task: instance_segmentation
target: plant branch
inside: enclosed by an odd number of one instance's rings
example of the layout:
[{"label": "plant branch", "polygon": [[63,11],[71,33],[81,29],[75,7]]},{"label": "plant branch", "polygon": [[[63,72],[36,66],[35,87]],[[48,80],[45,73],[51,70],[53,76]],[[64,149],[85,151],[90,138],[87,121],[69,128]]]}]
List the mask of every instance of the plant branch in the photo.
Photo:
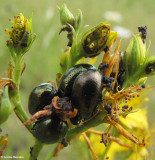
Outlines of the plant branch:
[{"label": "plant branch", "polygon": [[51,160],[52,158],[53,157],[54,157],[57,146],[57,143],[55,143],[54,145],[53,143],[53,148],[51,150],[47,155],[45,159],[46,160]]},{"label": "plant branch", "polygon": [[13,77],[12,75],[13,81],[16,85],[16,88],[12,90],[10,94],[11,100],[14,105],[16,112],[16,116],[17,114],[19,118],[20,116],[20,120],[23,122],[27,121],[29,118],[23,108],[21,102],[20,94],[19,89],[21,76],[21,72],[23,68],[23,61],[21,56],[17,56],[16,54],[16,58],[14,62],[15,67],[13,71]]},{"label": "plant branch", "polygon": [[98,126],[98,125],[103,123],[103,119],[105,118],[107,114],[106,110],[102,109],[104,110],[99,110],[92,118],[87,121],[86,121],[81,125],[69,130],[66,136],[66,140],[69,141],[75,137],[79,134],[84,132],[90,128]]},{"label": "plant branch", "polygon": [[31,147],[30,156],[29,160],[36,160],[40,152],[43,147],[44,144],[40,142],[37,140],[35,140],[35,143],[33,147]]}]

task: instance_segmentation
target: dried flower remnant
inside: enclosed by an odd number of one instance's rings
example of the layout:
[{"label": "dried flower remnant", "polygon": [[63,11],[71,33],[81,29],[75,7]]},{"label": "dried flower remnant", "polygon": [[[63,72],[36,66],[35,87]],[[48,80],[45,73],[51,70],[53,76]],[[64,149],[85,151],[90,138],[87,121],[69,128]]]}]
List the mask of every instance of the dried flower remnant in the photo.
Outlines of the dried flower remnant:
[{"label": "dried flower remnant", "polygon": [[[3,156],[4,153],[9,143],[8,136],[6,133],[5,135],[0,137],[0,160],[2,155]],[[2,130],[0,127],[0,133],[1,135]]]},{"label": "dried flower remnant", "polygon": [[139,27],[138,26],[138,31],[141,32],[141,36],[143,40],[143,42],[144,44],[146,39],[147,33],[147,26],[141,27],[143,26]]}]

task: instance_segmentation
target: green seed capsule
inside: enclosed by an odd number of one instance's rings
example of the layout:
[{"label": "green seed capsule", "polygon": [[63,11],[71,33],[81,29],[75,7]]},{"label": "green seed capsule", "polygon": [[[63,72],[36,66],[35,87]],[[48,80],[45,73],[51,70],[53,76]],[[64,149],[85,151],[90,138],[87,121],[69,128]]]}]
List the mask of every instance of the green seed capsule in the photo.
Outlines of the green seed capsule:
[{"label": "green seed capsule", "polygon": [[38,120],[35,124],[32,131],[34,136],[41,142],[44,143],[49,144],[58,143],[56,142],[61,142],[65,135],[68,130],[68,126],[67,123],[61,120],[56,116],[48,118],[46,118]]},{"label": "green seed capsule", "polygon": [[106,43],[108,39],[110,32],[110,25],[106,24],[101,24],[91,29],[87,32],[85,34],[82,39],[82,45],[85,52],[85,57],[92,57],[96,56],[102,52],[106,47]]},{"label": "green seed capsule", "polygon": [[4,93],[2,94],[0,106],[0,124],[4,123],[7,119],[11,113],[13,109],[9,99],[8,88],[8,87],[7,85],[4,89]]},{"label": "green seed capsule", "polygon": [[57,92],[53,85],[49,83],[43,83],[34,88],[29,97],[28,107],[29,111],[32,115],[36,113],[37,111],[42,110],[45,106],[50,104],[52,99],[56,94]]}]

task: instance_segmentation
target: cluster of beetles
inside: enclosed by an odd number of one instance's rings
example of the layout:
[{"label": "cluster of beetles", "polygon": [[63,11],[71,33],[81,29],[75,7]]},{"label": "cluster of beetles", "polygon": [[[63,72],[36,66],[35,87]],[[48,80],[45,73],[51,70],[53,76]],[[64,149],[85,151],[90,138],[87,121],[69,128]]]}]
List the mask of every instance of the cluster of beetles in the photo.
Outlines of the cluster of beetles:
[{"label": "cluster of beetles", "polygon": [[[45,116],[40,116],[37,120],[33,126],[32,131],[33,134],[40,142],[50,144],[58,142],[62,142],[69,128],[68,120],[74,125],[78,125],[82,122],[91,118],[97,111],[98,103],[102,101],[102,93],[103,87],[108,87],[109,89],[114,79],[113,77],[107,77],[103,76],[104,69],[107,67],[107,64],[101,64],[98,69],[92,65],[88,64],[79,64],[74,66],[67,71],[61,79],[60,84],[58,90],[50,83],[43,83],[34,88],[29,97],[28,108],[30,113],[33,115],[40,111],[47,109],[48,111]],[[56,107],[54,107],[52,102],[56,98]]]}]

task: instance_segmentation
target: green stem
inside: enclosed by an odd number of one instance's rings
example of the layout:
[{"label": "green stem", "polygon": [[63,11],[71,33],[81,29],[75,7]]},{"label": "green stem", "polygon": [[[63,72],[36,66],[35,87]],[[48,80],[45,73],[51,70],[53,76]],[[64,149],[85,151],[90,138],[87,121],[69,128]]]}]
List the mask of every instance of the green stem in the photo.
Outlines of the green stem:
[{"label": "green stem", "polygon": [[53,143],[53,148],[51,150],[47,155],[45,159],[46,160],[51,160],[55,153],[55,151],[57,147],[58,144],[56,142],[54,145]]},{"label": "green stem", "polygon": [[21,74],[22,68],[23,64],[22,66],[23,63],[22,64],[23,60],[22,62],[22,57],[20,56],[16,56],[15,63],[14,74],[13,72],[14,76],[13,74],[13,79],[18,89],[19,89]]},{"label": "green stem", "polygon": [[98,125],[103,123],[104,118],[106,117],[107,113],[105,110],[101,110],[103,111],[98,111],[91,119],[85,122],[81,125],[72,129],[69,130],[66,136],[66,140],[69,141],[75,137],[79,134],[89,129],[90,128],[98,126]]},{"label": "green stem", "polygon": [[36,160],[40,152],[43,147],[44,144],[40,142],[37,140],[35,140],[35,144],[34,145],[31,149],[30,156],[29,160]]},{"label": "green stem", "polygon": [[78,45],[79,40],[78,39],[79,30],[76,30],[74,34],[73,42],[72,47],[70,51],[70,54],[68,58],[68,62],[66,71],[75,65],[77,62],[79,60],[83,57],[80,53],[80,48],[81,50],[80,46],[81,47],[79,43]]},{"label": "green stem", "polygon": [[19,89],[21,74],[22,69],[23,65],[23,61],[21,56],[16,56],[15,63],[15,67],[13,73],[13,81],[16,85],[16,89],[13,90],[11,96],[12,94],[11,99],[15,107],[17,115],[20,115],[18,116],[23,118],[23,122],[27,121],[29,118],[23,108],[21,104],[20,95]]},{"label": "green stem", "polygon": [[[20,94],[19,89],[21,74],[21,73],[23,66],[23,61],[21,56],[17,56],[17,54],[14,60],[14,65],[15,67],[13,71],[12,79],[15,84],[16,84],[16,88],[12,90],[11,89],[10,96],[11,100],[14,105],[15,109],[15,112],[18,118],[20,118],[21,122],[24,122],[28,120],[29,118],[23,108],[21,102]],[[28,128],[30,131],[30,126]]]},{"label": "green stem", "polygon": [[20,100],[16,100],[16,97],[19,97],[18,93],[19,94],[19,91],[17,94],[16,92],[13,98],[11,99],[13,103],[16,110],[16,114],[20,116],[18,117],[22,117],[21,121],[22,119],[22,123],[23,122],[27,121],[29,118],[26,113],[23,109],[22,105],[21,104]]}]

